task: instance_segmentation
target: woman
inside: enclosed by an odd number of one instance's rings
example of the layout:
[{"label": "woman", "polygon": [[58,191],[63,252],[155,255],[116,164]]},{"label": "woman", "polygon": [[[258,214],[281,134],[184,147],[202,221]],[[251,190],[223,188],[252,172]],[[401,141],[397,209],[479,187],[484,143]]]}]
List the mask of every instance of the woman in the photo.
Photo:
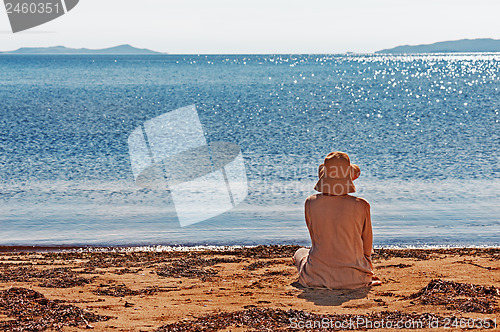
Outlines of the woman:
[{"label": "woman", "polygon": [[332,289],[351,289],[379,284],[378,278],[374,277],[373,268],[371,260],[372,248],[372,230],[369,203],[364,199],[348,195],[356,190],[352,180],[359,177],[360,171],[358,166],[350,163],[349,155],[342,152],[332,152],[326,156],[325,161],[319,168],[319,180],[314,188],[321,193],[309,196],[305,203],[305,217],[312,243],[311,249],[301,248],[294,255],[294,262],[299,272],[299,282],[306,287],[324,287]]}]

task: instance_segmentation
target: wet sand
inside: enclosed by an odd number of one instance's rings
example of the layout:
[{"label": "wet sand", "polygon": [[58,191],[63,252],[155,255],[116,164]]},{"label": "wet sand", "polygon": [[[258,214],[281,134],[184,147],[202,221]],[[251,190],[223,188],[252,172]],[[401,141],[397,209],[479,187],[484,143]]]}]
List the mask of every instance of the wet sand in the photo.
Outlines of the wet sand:
[{"label": "wet sand", "polygon": [[373,257],[375,272],[383,282],[381,286],[351,290],[305,289],[298,284],[296,271],[291,258],[297,246],[258,246],[260,247],[218,250],[146,252],[109,252],[61,251],[59,247],[43,252],[35,252],[33,248],[18,248],[17,252],[0,252],[0,330],[4,331],[77,331],[87,329],[102,331],[294,331],[304,328],[311,330],[371,329],[383,331],[389,329],[460,330],[464,328],[494,327],[499,324],[500,248],[471,249],[467,248],[445,249],[377,249]]}]

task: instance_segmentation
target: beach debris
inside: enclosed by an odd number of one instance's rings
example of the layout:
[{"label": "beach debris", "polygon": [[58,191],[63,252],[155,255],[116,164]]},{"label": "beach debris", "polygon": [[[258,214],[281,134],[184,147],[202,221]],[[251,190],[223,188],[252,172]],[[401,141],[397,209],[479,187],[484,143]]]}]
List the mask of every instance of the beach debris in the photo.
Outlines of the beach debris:
[{"label": "beach debris", "polygon": [[500,312],[498,305],[498,298],[500,298],[500,289],[493,286],[486,286],[442,280],[443,279],[433,279],[428,285],[418,292],[411,295],[407,298],[418,300],[419,303],[426,305],[445,305],[447,309],[462,312],[473,312],[489,314],[493,313]]},{"label": "beach debris", "polygon": [[[348,329],[363,330],[371,328],[369,322],[385,322],[385,326],[395,326],[401,321],[410,323],[417,322],[416,324],[410,324],[404,328],[421,330],[431,325],[433,321],[441,326],[451,319],[427,313],[418,314],[414,313],[405,313],[397,311],[392,312],[386,311],[365,315],[343,314],[332,314],[324,315],[312,313],[301,310],[297,310],[291,309],[287,311],[281,309],[265,308],[255,308],[248,304],[248,309],[240,311],[216,313],[189,320],[186,319],[175,323],[165,325],[158,328],[155,332],[178,332],[213,331],[228,330],[232,327],[251,329],[251,331],[297,331],[298,327],[293,326],[294,322],[331,322],[328,328],[321,327],[316,330],[326,331],[343,330]],[[335,322],[341,323],[336,325]],[[314,330],[310,328],[306,330]],[[493,327],[493,320],[491,324]]]},{"label": "beach debris", "polygon": [[411,264],[407,264],[401,263],[399,264],[392,264],[386,265],[376,266],[376,268],[389,268],[393,267],[400,268],[406,268],[414,266]]},{"label": "beach debris", "polygon": [[14,319],[0,321],[0,331],[43,331],[48,329],[53,330],[60,330],[65,326],[88,328],[92,328],[91,323],[108,320],[113,317],[99,315],[72,305],[64,304],[64,301],[58,300],[49,300],[41,293],[25,288],[18,288],[14,287],[12,288],[0,291],[0,313]]},{"label": "beach debris", "polygon": [[382,248],[378,249],[375,249],[371,259],[388,259],[397,257],[398,258],[412,258],[418,260],[428,260],[433,252],[432,250],[418,249],[387,249]]},{"label": "beach debris", "polygon": [[[224,262],[224,258],[213,258],[209,259],[199,258],[193,258],[189,259],[181,259],[173,261],[169,264],[161,265],[156,268],[156,272],[158,276],[179,278],[183,277],[192,278],[197,278],[203,281],[207,281],[218,275],[218,271],[210,268],[205,268],[208,266],[212,266],[216,264]],[[234,261],[229,258],[230,263]]]},{"label": "beach debris", "polygon": [[[15,259],[7,255],[4,261],[9,263],[0,264],[0,281],[10,284],[14,281],[28,282],[32,287],[44,282],[49,287],[72,287],[71,277],[84,277],[94,284],[76,289],[74,293],[82,293],[77,300],[69,298],[68,301],[53,300],[55,304],[65,305],[80,303],[104,302],[115,301],[107,296],[124,297],[119,303],[123,310],[124,302],[137,303],[130,310],[142,310],[133,296],[143,297],[166,291],[177,291],[208,286],[213,287],[205,294],[211,294],[218,289],[227,289],[230,295],[233,288],[221,282],[243,279],[239,289],[242,293],[235,293],[242,301],[240,309],[245,305],[256,305],[256,308],[250,306],[243,311],[261,310],[270,305],[259,301],[260,288],[272,288],[280,285],[280,274],[295,271],[291,266],[291,258],[298,246],[258,246],[247,248],[238,248],[226,251],[166,252],[118,252],[37,253],[16,253]],[[440,309],[434,308],[440,312],[445,309],[454,310],[448,315],[456,315],[462,312],[497,313],[499,296],[487,293],[474,297],[466,292],[445,299]],[[214,283],[201,285],[194,280],[173,279],[170,287],[148,287],[141,289],[129,289],[135,285],[92,275],[113,273],[117,275],[129,273],[135,273],[136,278],[143,280],[140,276],[154,274],[161,275],[165,276],[197,278],[204,281],[213,278]],[[258,326],[259,322],[265,319],[266,315],[284,317],[282,312],[263,312],[264,318],[258,318],[259,311],[236,314],[226,313],[227,317],[236,321],[237,325],[228,325],[220,323],[226,331],[234,330],[233,326],[242,326],[241,330],[264,331],[290,330],[288,318],[284,325],[271,323],[269,328]],[[426,250],[428,259],[442,259],[448,253],[460,256],[470,253],[471,257],[480,256],[482,261],[469,260],[468,256],[462,261],[483,264],[488,259],[497,262],[500,250],[485,248],[478,249],[458,248]],[[386,261],[395,268],[403,268],[426,256],[417,252],[417,257],[412,253],[413,249],[384,249],[380,258],[388,259],[402,257],[402,259]],[[162,331],[217,331],[221,328],[211,328],[211,319],[220,319],[209,315],[205,322],[196,323],[198,318],[175,323]],[[381,305],[392,300],[392,296],[408,300],[407,293],[401,295],[392,293],[393,288],[385,292],[376,292],[372,305]],[[239,263],[236,268],[252,267],[241,274],[225,275],[225,263]],[[0,324],[0,331],[13,331],[17,318],[4,317]],[[446,289],[442,294],[436,293],[436,298],[422,293],[411,299],[415,304],[428,296],[439,304],[439,296],[453,293]],[[287,291],[280,288],[279,294],[295,298],[301,294],[299,290]],[[414,313],[383,313],[380,318],[398,316],[411,318]],[[485,263],[483,273],[489,275],[497,271],[486,271],[488,265],[495,269],[496,263]],[[90,328],[93,323],[87,319],[88,325],[83,321],[77,329]],[[20,331],[38,331],[25,327],[28,325],[21,325]],[[395,283],[400,281],[387,277],[387,284]],[[38,318],[33,316],[29,318],[35,327]],[[248,317],[252,317],[254,324],[245,325]],[[238,295],[250,297],[249,301],[244,301]],[[259,273],[249,273],[254,267]],[[47,329],[57,330],[57,324]],[[422,312],[426,307],[419,307],[417,311]],[[372,316],[345,316],[367,318]],[[296,312],[291,318],[302,315]],[[0,315],[4,309],[0,303]],[[21,258],[22,264],[14,263]],[[375,258],[377,253],[381,249],[375,249]],[[489,289],[491,287],[472,285]],[[98,299],[91,292],[103,298]],[[104,305],[98,308],[112,308]],[[183,301],[192,302],[188,298]]]},{"label": "beach debris", "polygon": [[207,281],[218,274],[218,272],[212,269],[206,269],[189,266],[178,264],[172,264],[174,265],[169,265],[158,267],[156,272],[159,276],[166,277],[170,277],[179,278],[183,277],[190,278],[197,278],[203,281]]},{"label": "beach debris", "polygon": [[277,260],[258,260],[248,265],[243,268],[245,270],[252,270],[250,271],[256,270],[261,268],[270,266],[274,265],[278,265],[284,263],[281,259],[281,261]]},{"label": "beach debris", "polygon": [[251,279],[251,283],[248,285],[242,286],[245,288],[257,288],[262,289],[266,287],[264,284],[264,280],[260,280],[252,281]]},{"label": "beach debris", "polygon": [[142,270],[141,268],[135,269],[134,270],[129,268],[119,268],[109,272],[119,275],[130,274],[136,274]]},{"label": "beach debris", "polygon": [[135,305],[134,303],[129,303],[131,302],[126,301],[124,305],[126,307],[131,307]]},{"label": "beach debris", "polygon": [[293,274],[288,271],[284,270],[277,270],[273,271],[267,271],[262,275],[267,276],[289,276]]},{"label": "beach debris", "polygon": [[224,254],[244,257],[257,259],[276,258],[283,258],[287,257],[292,258],[297,249],[302,247],[295,245],[258,245],[260,246],[250,247],[236,248],[228,251],[224,253],[217,253],[220,254]]},{"label": "beach debris", "polygon": [[27,267],[24,266],[15,268],[5,269],[0,273],[0,282],[25,282],[30,281],[33,279],[38,279],[41,281],[38,286],[53,288],[66,288],[85,285],[92,282],[93,278],[86,278],[80,276],[69,268],[38,269],[33,267]]},{"label": "beach debris", "polygon": [[98,270],[94,267],[86,267],[82,269],[77,271],[73,270],[73,272],[80,274],[97,274],[101,275],[106,273],[105,271],[99,270]]},{"label": "beach debris", "polygon": [[84,266],[98,268],[122,267],[123,268],[148,267],[152,264],[168,262],[177,257],[196,257],[194,252],[170,251],[160,252],[138,251],[136,252],[104,252],[78,253],[81,255],[80,259],[87,259],[87,261],[83,263]]},{"label": "beach debris", "polygon": [[478,267],[484,269],[492,271],[493,270],[500,270],[500,267],[496,267],[484,266],[478,264],[469,259],[470,260],[465,259],[461,261],[457,261],[457,263],[462,264],[467,264]]},{"label": "beach debris", "polygon": [[197,262],[203,264],[200,266],[212,266],[220,264],[231,263],[238,263],[242,261],[242,258],[214,257],[212,258],[198,258],[194,260],[191,261],[193,262]]},{"label": "beach debris", "polygon": [[[32,252],[17,252],[14,257],[9,254],[3,255],[3,261],[16,261],[16,265],[46,264],[46,262],[61,262],[61,264],[72,264],[98,268],[121,267],[143,267],[150,264],[165,263],[178,258],[194,258],[202,256],[230,256],[265,259],[276,258],[291,258],[301,246],[293,245],[260,245],[253,247],[244,247],[230,248],[223,250],[215,250],[208,247],[190,251],[188,246],[185,250],[155,251],[149,247],[139,248],[97,248],[79,249],[75,248],[70,251],[44,252],[36,254]],[[442,255],[444,257],[451,255],[459,256],[484,257],[496,261],[500,260],[500,248],[458,248],[400,249],[376,248],[371,258],[377,259],[387,259],[396,257],[423,260]],[[5,265],[10,263],[2,263],[0,266]]]},{"label": "beach debris", "polygon": [[149,295],[153,295],[159,292],[164,292],[168,291],[179,290],[180,289],[176,287],[172,287],[164,288],[156,286],[149,287],[142,289],[137,290],[133,290],[129,288],[124,284],[112,285],[101,284],[97,289],[93,290],[93,294],[101,296],[107,296],[122,297],[126,296]]},{"label": "beach debris", "polygon": [[446,248],[424,249],[393,249],[379,248],[374,250],[374,254],[372,255],[372,259],[388,259],[397,257],[402,258],[413,258],[417,260],[427,260],[434,256],[442,255],[444,258],[450,255],[459,256],[467,256],[478,257],[476,256],[489,257],[492,261],[496,261],[500,260],[500,248]]},{"label": "beach debris", "polygon": [[247,305],[244,305],[243,308],[247,309],[251,308],[255,308],[258,306],[251,304]]},{"label": "beach debris", "polygon": [[[500,260],[500,248],[482,248],[479,250],[476,248],[447,248],[425,249],[396,249],[376,248],[372,256],[373,259],[408,258],[412,258],[416,260],[427,260],[434,256],[439,255],[478,256],[489,257],[493,260]],[[201,252],[204,254],[231,255],[249,258],[261,259],[280,258],[291,258],[294,254],[301,246],[293,245],[258,245],[260,246],[250,247],[236,248],[222,252],[218,251],[209,251]]]},{"label": "beach debris", "polygon": [[392,292],[377,292],[379,293],[375,293],[375,295],[379,296],[394,297],[401,297],[401,295],[396,294]]}]

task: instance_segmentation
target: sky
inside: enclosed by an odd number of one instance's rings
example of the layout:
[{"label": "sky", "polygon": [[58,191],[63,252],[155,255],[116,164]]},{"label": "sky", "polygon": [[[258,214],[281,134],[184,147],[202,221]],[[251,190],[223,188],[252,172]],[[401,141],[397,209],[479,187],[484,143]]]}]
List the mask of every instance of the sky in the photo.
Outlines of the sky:
[{"label": "sky", "polygon": [[309,0],[305,1],[285,0],[80,0],[79,4],[65,15],[45,24],[13,35],[5,9],[0,8],[0,51],[13,50],[22,47],[41,47],[61,45],[76,48],[102,48],[125,44],[175,54],[244,54],[267,53],[341,53],[350,51],[363,53],[403,45],[425,44],[448,40],[483,38],[500,39],[500,0]]}]

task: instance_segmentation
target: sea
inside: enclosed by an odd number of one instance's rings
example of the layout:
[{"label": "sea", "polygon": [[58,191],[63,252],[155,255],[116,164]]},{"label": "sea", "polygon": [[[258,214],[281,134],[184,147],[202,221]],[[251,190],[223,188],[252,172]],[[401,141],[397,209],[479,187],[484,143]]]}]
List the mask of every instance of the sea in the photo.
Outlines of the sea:
[{"label": "sea", "polygon": [[[304,217],[304,201],[311,194],[318,175],[318,166],[330,151],[345,151],[361,169],[354,194],[370,202],[375,247],[409,247],[500,246],[500,154],[500,53],[469,54],[383,55],[379,54],[279,55],[0,55],[0,246],[156,246],[292,244],[311,245]],[[188,105],[196,107],[207,142],[223,141],[238,144],[242,153],[248,182],[248,194],[242,202],[229,211],[195,224],[181,228],[169,190],[143,188],[134,182],[127,137],[146,121]]]}]

